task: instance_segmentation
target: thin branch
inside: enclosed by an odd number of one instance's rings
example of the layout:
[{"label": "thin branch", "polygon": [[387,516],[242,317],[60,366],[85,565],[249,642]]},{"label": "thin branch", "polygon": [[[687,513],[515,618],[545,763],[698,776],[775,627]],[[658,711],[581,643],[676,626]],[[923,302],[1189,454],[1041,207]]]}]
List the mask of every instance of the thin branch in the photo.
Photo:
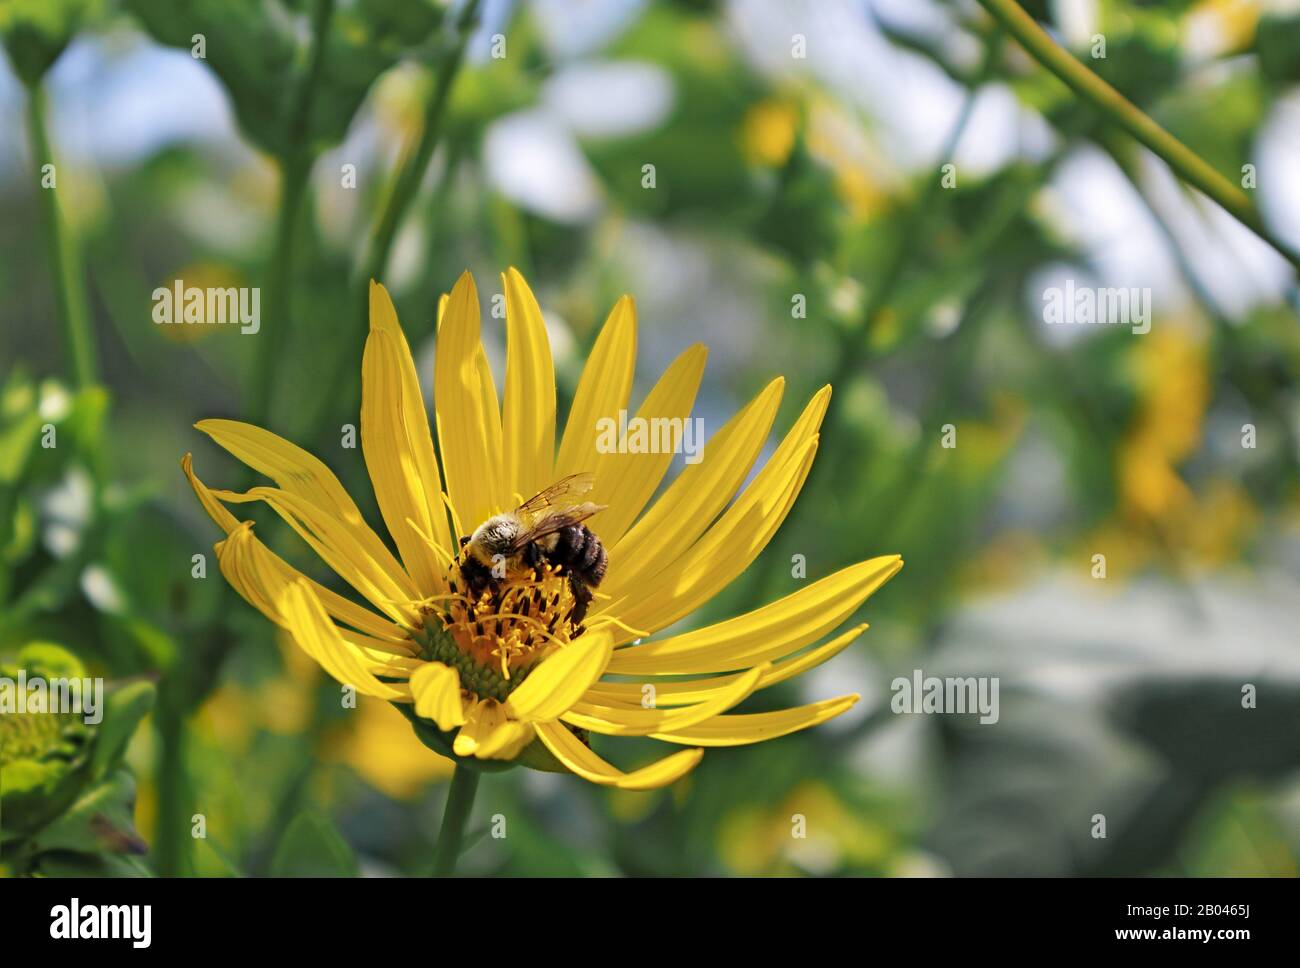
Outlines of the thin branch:
[{"label": "thin branch", "polygon": [[1118,91],[1063,48],[1027,13],[1013,0],[978,0],[985,10],[1015,38],[1035,60],[1108,118],[1164,160],[1177,175],[1212,199],[1271,246],[1299,270],[1300,255],[1271,233],[1247,194],[1164,129]]}]

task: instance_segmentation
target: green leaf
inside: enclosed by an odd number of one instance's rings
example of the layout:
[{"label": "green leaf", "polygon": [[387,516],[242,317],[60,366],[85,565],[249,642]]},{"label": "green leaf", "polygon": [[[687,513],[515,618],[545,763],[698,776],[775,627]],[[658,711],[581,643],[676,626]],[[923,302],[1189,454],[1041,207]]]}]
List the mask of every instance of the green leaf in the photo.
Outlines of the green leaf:
[{"label": "green leaf", "polygon": [[1261,19],[1255,36],[1261,72],[1279,86],[1300,81],[1300,13],[1278,13],[1265,14]]},{"label": "green leaf", "polygon": [[92,776],[97,779],[105,775],[117,765],[138,725],[153,707],[156,694],[154,684],[147,682],[132,682],[109,691],[106,697],[102,723],[98,727],[95,738],[91,761]]},{"label": "green leaf", "polygon": [[313,813],[302,813],[290,824],[276,850],[271,869],[272,876],[281,877],[356,877],[358,872],[356,860],[351,849],[337,829],[327,820]]},{"label": "green leaf", "polygon": [[19,652],[17,658],[17,668],[27,670],[28,676],[39,676],[47,679],[68,678],[80,678],[85,676],[85,668],[79,659],[69,651],[56,644],[48,642],[33,642],[24,646]]},{"label": "green leaf", "polygon": [[131,775],[124,770],[118,770],[109,777],[91,787],[76,800],[67,811],[32,836],[33,849],[38,852],[67,851],[95,854],[143,854],[148,848],[134,828],[135,785]]},{"label": "green leaf", "polygon": [[39,411],[33,410],[24,414],[8,425],[0,428],[0,484],[13,484],[22,476],[32,449],[41,433],[42,421]]}]

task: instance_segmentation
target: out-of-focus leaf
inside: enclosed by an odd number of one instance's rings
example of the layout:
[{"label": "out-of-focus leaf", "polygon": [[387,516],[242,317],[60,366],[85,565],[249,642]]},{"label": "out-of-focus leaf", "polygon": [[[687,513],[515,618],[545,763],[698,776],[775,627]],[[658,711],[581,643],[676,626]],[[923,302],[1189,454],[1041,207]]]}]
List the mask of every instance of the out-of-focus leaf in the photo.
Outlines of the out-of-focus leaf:
[{"label": "out-of-focus leaf", "polygon": [[42,423],[40,415],[34,410],[23,415],[12,423],[0,427],[0,485],[14,483],[22,474],[32,449],[40,435]]},{"label": "out-of-focus leaf", "polygon": [[[1283,777],[1300,768],[1300,679],[1262,671],[1245,679],[1242,675],[1200,675],[1174,679],[1165,675],[1149,675],[1126,685],[1110,702],[1117,723],[1158,752],[1181,772],[1216,782],[1245,775],[1262,780]],[[1251,703],[1243,701],[1243,688],[1248,684],[1255,694]]]},{"label": "out-of-focus leaf", "polygon": [[298,816],[289,826],[276,850],[272,866],[272,875],[280,877],[355,877],[358,872],[356,861],[351,849],[338,831],[326,820],[312,813],[305,813]]},{"label": "out-of-focus leaf", "polygon": [[1265,14],[1260,21],[1256,36],[1256,48],[1258,52],[1261,71],[1276,85],[1281,86],[1300,82],[1300,12],[1286,13],[1279,11]]},{"label": "out-of-focus leaf", "polygon": [[107,774],[120,760],[139,723],[152,709],[156,694],[155,686],[147,682],[133,682],[114,689],[106,693],[102,721],[97,728],[91,758],[92,776],[97,779]]},{"label": "out-of-focus leaf", "polygon": [[[319,150],[340,141],[374,80],[402,57],[426,42],[443,17],[441,8],[430,0],[410,0],[401,4],[388,0],[373,0],[335,10],[305,132],[295,132],[296,92],[310,68],[309,17],[289,11],[277,0],[126,0],[126,5],[160,43],[193,51],[198,35],[202,35],[205,59],[229,94],[241,128],[260,147],[283,158],[299,147]],[[300,133],[305,141],[302,147],[292,142]]]},{"label": "out-of-focus leaf", "polygon": [[118,770],[86,791],[65,813],[38,832],[32,839],[35,851],[69,851],[92,854],[143,854],[148,848],[134,828],[135,784],[130,774],[124,770]]},{"label": "out-of-focus leaf", "polygon": [[36,84],[62,52],[82,22],[99,7],[98,0],[4,0],[0,5],[0,35],[15,71],[26,85]]},{"label": "out-of-focus leaf", "polygon": [[[706,212],[713,217],[736,217],[750,212],[758,199],[754,184],[738,175],[747,169],[740,142],[745,111],[763,95],[763,88],[741,60],[734,56],[718,34],[719,26],[705,17],[666,4],[651,6],[635,27],[615,45],[613,53],[655,63],[670,71],[675,89],[672,113],[659,128],[628,137],[591,138],[582,143],[586,153],[603,178],[606,189],[631,210],[661,216]],[[643,187],[645,164],[654,165],[655,188]]]}]

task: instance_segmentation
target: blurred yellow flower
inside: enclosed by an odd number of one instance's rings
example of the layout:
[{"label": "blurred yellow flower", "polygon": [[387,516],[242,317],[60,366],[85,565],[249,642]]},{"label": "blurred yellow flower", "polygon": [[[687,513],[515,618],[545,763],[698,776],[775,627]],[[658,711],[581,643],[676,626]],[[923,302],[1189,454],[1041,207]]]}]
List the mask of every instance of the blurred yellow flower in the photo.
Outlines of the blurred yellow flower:
[{"label": "blurred yellow flower", "polygon": [[793,791],[775,808],[741,807],[725,818],[718,837],[719,856],[732,872],[742,876],[783,875],[803,870],[816,874],[832,873],[846,867],[857,868],[882,865],[899,845],[895,834],[877,821],[845,806],[829,787],[815,781],[808,781]]},{"label": "blurred yellow flower", "polygon": [[1134,350],[1133,361],[1139,400],[1138,417],[1121,446],[1117,457],[1121,504],[1129,512],[1155,520],[1188,507],[1192,495],[1175,468],[1200,447],[1202,426],[1210,395],[1210,384],[1204,343],[1184,327],[1171,325],[1152,330]]},{"label": "blurred yellow flower", "polygon": [[1263,6],[1259,0],[1202,0],[1185,14],[1181,25],[1187,46],[1201,56],[1218,55],[1243,52],[1253,44]]},{"label": "blurred yellow flower", "polygon": [[854,221],[863,222],[884,211],[889,199],[889,191],[879,174],[883,167],[877,147],[864,132],[860,120],[849,117],[828,102],[819,101],[812,104],[809,112],[807,140],[809,153],[829,168],[834,176],[836,189]]},{"label": "blurred yellow flower", "polygon": [[773,167],[779,167],[785,163],[794,146],[798,121],[798,111],[792,103],[776,99],[766,99],[756,103],[747,110],[742,121],[742,145],[745,157],[751,163]]},{"label": "blurred yellow flower", "polygon": [[344,726],[326,738],[324,756],[328,761],[346,764],[377,789],[395,799],[410,799],[430,782],[450,777],[454,767],[453,762],[428,750],[414,734],[407,719],[388,704],[363,702],[350,711]]},{"label": "blurred yellow flower", "polygon": [[[205,293],[216,290],[239,289],[245,284],[243,278],[232,266],[210,261],[199,261],[182,266],[166,278],[158,281],[157,287],[172,293],[178,280],[182,281],[182,291],[196,289]],[[217,320],[204,319],[197,323],[187,323],[183,321],[183,302],[174,308],[175,323],[153,325],[156,333],[166,339],[179,343],[189,343],[197,341],[225,328],[215,324]]]}]

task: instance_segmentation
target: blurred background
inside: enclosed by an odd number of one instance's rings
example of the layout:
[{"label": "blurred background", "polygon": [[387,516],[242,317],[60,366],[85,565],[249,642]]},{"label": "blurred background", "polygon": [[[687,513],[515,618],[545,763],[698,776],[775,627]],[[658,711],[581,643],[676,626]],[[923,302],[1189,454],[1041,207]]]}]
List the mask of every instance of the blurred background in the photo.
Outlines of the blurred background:
[{"label": "blurred background", "polygon": [[[155,683],[153,708],[133,708],[117,780],[79,786],[82,824],[0,839],[0,870],[175,874],[416,873],[428,870],[451,765],[419,744],[398,712],[375,700],[340,710],[335,686],[224,584],[210,550],[218,537],[178,469],[187,450],[212,487],[252,482],[190,424],[212,415],[258,422],[318,453],[377,522],[360,450],[340,447],[341,427],[357,423],[366,278],[388,285],[429,389],[435,300],[468,267],[483,293],[487,350],[500,374],[505,334],[487,309],[504,267],[520,267],[545,311],[565,413],[590,343],[618,295],[635,295],[640,323],[637,395],[693,340],[711,349],[697,410],[710,433],[778,372],[788,378],[778,433],[823,383],[835,386],[816,466],[790,519],[757,562],[689,625],[727,616],[795,591],[791,556],[806,556],[808,581],[875,554],[902,553],[907,567],[862,609],[871,631],[829,664],[753,698],[752,710],[861,691],[856,709],[820,728],[756,746],[715,751],[670,790],[632,794],[520,769],[484,777],[471,831],[505,816],[507,837],[481,836],[460,864],[467,873],[822,875],[1113,874],[1294,875],[1300,851],[1300,489],[1300,339],[1295,268],[1044,72],[973,3],[924,0],[735,0],[731,2],[327,0],[0,0],[0,486],[0,657],[52,642],[114,684]],[[1064,0],[1025,5],[1059,40],[1236,184],[1252,164],[1249,192],[1275,236],[1300,249],[1300,8],[1246,0]],[[262,330],[154,324],[152,292],[178,278],[195,287],[260,287]],[[1063,283],[1151,288],[1152,328],[1046,326],[1042,293]],[[889,682],[912,673],[1000,677],[1000,717],[894,715]],[[307,549],[268,519],[258,532],[300,568],[318,567]]]}]

